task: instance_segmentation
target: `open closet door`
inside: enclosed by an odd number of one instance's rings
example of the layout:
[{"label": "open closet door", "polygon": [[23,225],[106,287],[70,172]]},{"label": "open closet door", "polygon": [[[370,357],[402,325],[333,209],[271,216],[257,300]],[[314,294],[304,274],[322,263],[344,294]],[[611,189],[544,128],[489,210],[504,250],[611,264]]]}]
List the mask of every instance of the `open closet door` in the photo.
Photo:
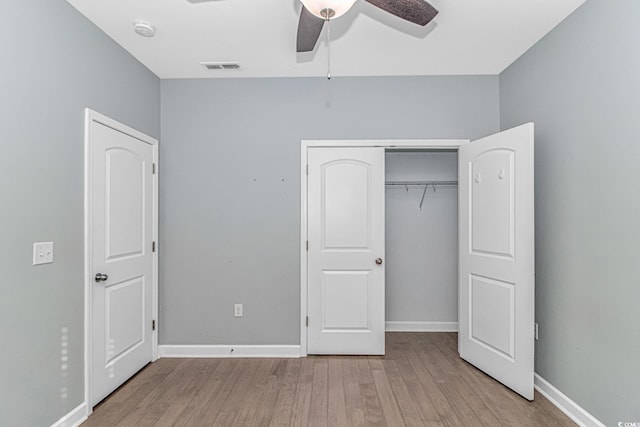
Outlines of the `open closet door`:
[{"label": "open closet door", "polygon": [[385,347],[384,332],[385,322],[384,217],[384,149],[380,147],[362,148],[336,148],[325,147],[308,149],[308,354],[348,354],[377,355],[384,354]]},{"label": "open closet door", "polygon": [[461,357],[529,400],[534,399],[534,185],[533,123],[529,123],[464,145],[459,150],[459,350]]}]

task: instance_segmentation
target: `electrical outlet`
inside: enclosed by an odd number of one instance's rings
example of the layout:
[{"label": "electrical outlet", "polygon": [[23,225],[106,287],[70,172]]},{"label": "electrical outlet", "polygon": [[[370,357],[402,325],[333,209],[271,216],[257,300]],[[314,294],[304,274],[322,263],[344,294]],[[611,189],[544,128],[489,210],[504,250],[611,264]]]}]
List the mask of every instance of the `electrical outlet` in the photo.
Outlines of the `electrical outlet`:
[{"label": "electrical outlet", "polygon": [[235,304],[234,307],[234,317],[243,317],[243,304]]},{"label": "electrical outlet", "polygon": [[53,263],[53,242],[41,242],[33,244],[33,265],[36,265],[48,263]]},{"label": "electrical outlet", "polygon": [[538,340],[539,336],[539,330],[538,323],[534,323],[534,334],[535,340]]}]

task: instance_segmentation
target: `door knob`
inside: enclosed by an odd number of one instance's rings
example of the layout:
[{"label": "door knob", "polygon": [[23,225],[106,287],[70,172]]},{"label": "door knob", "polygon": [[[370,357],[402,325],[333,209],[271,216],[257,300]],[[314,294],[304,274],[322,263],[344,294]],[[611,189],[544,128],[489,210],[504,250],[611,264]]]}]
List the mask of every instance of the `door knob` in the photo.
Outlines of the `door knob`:
[{"label": "door knob", "polygon": [[98,282],[102,282],[108,280],[108,275],[106,274],[101,273],[97,273],[95,277],[95,281]]},{"label": "door knob", "polygon": [[381,265],[383,262],[384,261],[380,258],[377,258],[375,261],[375,262],[377,265]]}]

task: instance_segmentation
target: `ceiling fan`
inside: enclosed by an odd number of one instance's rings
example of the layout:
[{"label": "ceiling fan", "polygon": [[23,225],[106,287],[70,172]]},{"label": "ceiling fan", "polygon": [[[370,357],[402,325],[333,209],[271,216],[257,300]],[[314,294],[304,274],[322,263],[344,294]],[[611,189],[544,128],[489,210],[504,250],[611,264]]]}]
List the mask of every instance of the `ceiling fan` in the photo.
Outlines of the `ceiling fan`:
[{"label": "ceiling fan", "polygon": [[[303,4],[300,16],[297,35],[297,52],[308,52],[314,49],[325,22],[340,17],[352,7],[356,0],[300,0]],[[424,26],[432,20],[438,13],[436,9],[424,0],[364,0],[385,11],[413,23]]]},{"label": "ceiling fan", "polygon": [[[339,17],[346,13],[354,4],[357,0],[300,0],[303,5],[300,16],[297,34],[297,52],[308,52],[314,49],[325,22]],[[424,0],[364,0],[387,12],[418,25],[424,26],[428,23],[438,14],[438,10]],[[208,2],[214,0],[186,0],[191,3],[199,3]]]}]

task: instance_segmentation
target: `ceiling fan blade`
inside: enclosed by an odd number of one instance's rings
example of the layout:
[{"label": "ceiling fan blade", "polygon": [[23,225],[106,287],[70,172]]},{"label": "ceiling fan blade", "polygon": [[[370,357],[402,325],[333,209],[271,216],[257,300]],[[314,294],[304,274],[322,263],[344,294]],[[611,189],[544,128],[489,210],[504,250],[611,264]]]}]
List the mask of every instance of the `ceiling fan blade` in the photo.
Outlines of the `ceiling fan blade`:
[{"label": "ceiling fan blade", "polygon": [[438,13],[436,9],[428,3],[422,0],[365,0],[368,2],[396,16],[419,25],[424,26],[432,20]]},{"label": "ceiling fan blade", "polygon": [[297,52],[308,52],[313,50],[321,33],[325,20],[314,15],[303,6],[300,16],[297,35]]}]

